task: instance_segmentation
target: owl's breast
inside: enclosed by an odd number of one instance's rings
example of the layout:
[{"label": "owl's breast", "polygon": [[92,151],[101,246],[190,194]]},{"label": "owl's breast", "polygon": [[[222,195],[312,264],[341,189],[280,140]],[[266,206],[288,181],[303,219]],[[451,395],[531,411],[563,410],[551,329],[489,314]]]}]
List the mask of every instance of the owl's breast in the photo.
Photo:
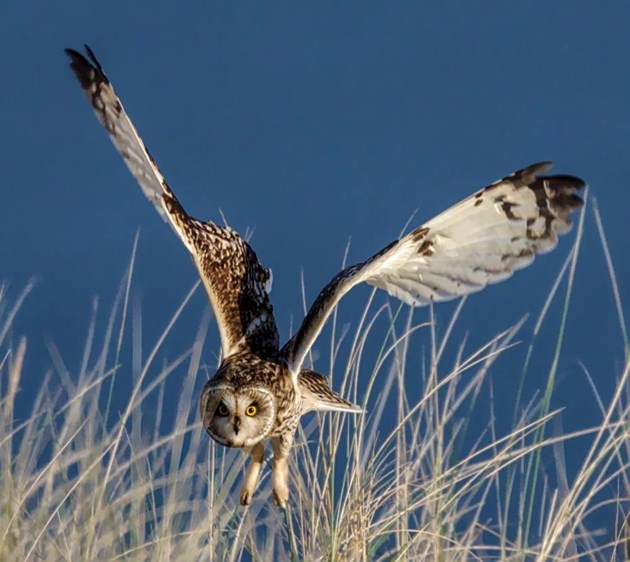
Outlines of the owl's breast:
[{"label": "owl's breast", "polygon": [[269,437],[275,437],[281,434],[295,431],[300,419],[302,412],[302,397],[291,384],[289,385],[283,385],[283,392],[278,393],[276,397],[277,401],[277,406],[276,423]]}]

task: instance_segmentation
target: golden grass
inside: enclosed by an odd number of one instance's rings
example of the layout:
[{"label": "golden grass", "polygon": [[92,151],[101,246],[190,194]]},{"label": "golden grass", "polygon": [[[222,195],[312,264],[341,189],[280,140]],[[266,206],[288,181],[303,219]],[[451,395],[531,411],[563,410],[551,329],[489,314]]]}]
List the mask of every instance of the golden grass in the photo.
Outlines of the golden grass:
[{"label": "golden grass", "polygon": [[[626,557],[629,444],[630,351],[619,290],[599,213],[595,214],[625,348],[619,352],[626,365],[615,373],[613,360],[603,357],[598,368],[618,383],[610,399],[599,395],[594,375],[578,363],[572,376],[588,383],[602,419],[596,426],[563,431],[560,411],[551,407],[558,361],[561,356],[582,227],[580,222],[576,244],[539,314],[524,362],[514,345],[525,329],[520,321],[473,350],[465,340],[453,350],[452,333],[465,302],[461,302],[442,331],[431,313],[427,322],[417,323],[408,307],[397,307],[373,293],[352,331],[339,328],[336,316],[330,330],[329,370],[336,388],[369,411],[365,416],[330,414],[307,417],[299,432],[292,465],[292,499],[286,513],[271,505],[267,468],[253,505],[245,509],[237,505],[244,455],[209,442],[197,418],[198,390],[207,375],[201,356],[211,318],[204,312],[192,348],[174,359],[164,360],[163,347],[195,285],[143,361],[140,316],[130,312],[131,265],[103,330],[102,343],[96,345],[97,314],[87,335],[82,363],[76,372],[68,371],[59,352],[51,346],[54,372],[43,377],[37,389],[27,391],[33,405],[28,416],[14,412],[29,348],[25,338],[9,341],[14,319],[30,285],[9,305],[6,289],[0,292],[0,560],[362,560],[622,560]],[[538,399],[521,405],[541,323],[559,321],[548,317],[549,301],[560,298],[564,301],[545,391]],[[496,399],[489,375],[494,370],[522,373],[512,427],[499,427],[493,409]],[[566,466],[565,445],[578,441],[584,452],[579,466]],[[416,343],[426,346],[426,357],[419,367]],[[423,391],[417,396],[409,392],[410,380]],[[28,381],[39,380],[38,374],[28,373]],[[483,397],[490,408],[478,406]]]}]

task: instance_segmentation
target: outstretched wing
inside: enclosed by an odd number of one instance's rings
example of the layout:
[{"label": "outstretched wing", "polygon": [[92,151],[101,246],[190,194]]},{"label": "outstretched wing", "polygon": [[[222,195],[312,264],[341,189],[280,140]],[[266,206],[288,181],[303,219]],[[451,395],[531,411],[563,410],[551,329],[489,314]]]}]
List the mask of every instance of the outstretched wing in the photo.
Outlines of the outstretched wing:
[{"label": "outstretched wing", "polygon": [[323,289],[309,310],[297,333],[283,348],[282,352],[292,372],[299,373],[305,357],[337,303],[356,284],[364,282],[383,289],[390,294],[413,306],[422,306],[431,302],[448,300],[480,290],[487,285],[507,279],[513,272],[530,264],[536,255],[551,251],[557,244],[558,236],[568,231],[571,225],[570,214],[582,205],[582,199],[577,194],[585,185],[583,180],[570,175],[538,176],[551,168],[551,163],[540,163],[516,172],[478,191],[400,239],[393,242],[368,260],[344,269]]},{"label": "outstretched wing", "polygon": [[168,221],[192,255],[214,310],[221,338],[223,356],[227,357],[235,352],[249,350],[263,355],[277,353],[279,338],[268,293],[271,286],[271,271],[262,267],[253,249],[233,229],[221,227],[211,222],[201,222],[190,217],[176,198],[135,128],[93,52],[86,46],[87,57],[72,49],[65,50],[71,60],[71,68],[77,77],[100,122],[106,129],[110,138],[145,194],[162,217]]}]

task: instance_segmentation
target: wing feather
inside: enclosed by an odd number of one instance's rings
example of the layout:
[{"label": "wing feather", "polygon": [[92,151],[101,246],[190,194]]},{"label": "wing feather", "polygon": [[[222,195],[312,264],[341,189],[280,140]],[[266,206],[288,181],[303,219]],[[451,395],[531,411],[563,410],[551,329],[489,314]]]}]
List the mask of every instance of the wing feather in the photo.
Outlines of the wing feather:
[{"label": "wing feather", "polygon": [[271,271],[262,267],[253,249],[233,229],[221,227],[211,222],[201,222],[189,216],[176,198],[129,117],[93,52],[86,46],[87,57],[72,49],[65,50],[71,60],[71,66],[98,119],[107,131],[111,140],[144,193],[159,213],[172,227],[191,254],[207,292],[217,320],[224,357],[245,349],[262,355],[270,355],[278,352],[279,338],[268,293],[271,286]]},{"label": "wing feather", "polygon": [[87,57],[73,49],[64,50],[72,61],[70,65],[78,80],[99,121],[106,129],[112,142],[123,158],[132,175],[138,182],[145,195],[151,202],[164,220],[168,222],[168,217],[162,201],[164,177],[158,167],[128,116],[121,102],[91,49],[85,44]]},{"label": "wing feather", "polygon": [[308,369],[303,369],[298,376],[298,384],[303,402],[302,411],[333,411],[359,413],[365,412],[359,406],[349,402],[331,389],[328,378],[321,374]]},{"label": "wing feather", "polygon": [[536,255],[548,252],[556,247],[559,235],[567,233],[571,226],[570,215],[584,203],[577,193],[586,186],[583,180],[569,175],[542,176],[551,166],[550,162],[542,162],[518,171],[482,189],[438,215],[402,238],[393,242],[368,260],[344,269],[321,292],[309,310],[297,334],[281,349],[292,372],[299,373],[306,354],[319,334],[327,318],[342,297],[358,283],[366,282],[413,306],[421,306],[432,302],[453,299],[482,289],[487,285],[505,280],[517,270],[531,264]]}]

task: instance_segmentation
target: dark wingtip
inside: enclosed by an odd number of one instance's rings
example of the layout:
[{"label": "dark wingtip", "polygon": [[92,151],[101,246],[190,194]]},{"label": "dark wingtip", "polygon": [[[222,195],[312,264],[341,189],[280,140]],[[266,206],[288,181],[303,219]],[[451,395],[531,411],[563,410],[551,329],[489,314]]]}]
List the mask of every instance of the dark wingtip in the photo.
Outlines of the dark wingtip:
[{"label": "dark wingtip", "polygon": [[89,65],[89,63],[83,54],[71,48],[67,48],[63,50],[71,60],[71,67],[76,64],[84,64]]},{"label": "dark wingtip", "polygon": [[549,160],[544,160],[546,161],[541,161],[530,166],[528,167],[536,170],[543,169],[547,170],[553,167],[553,161]]},{"label": "dark wingtip", "polygon": [[96,68],[101,72],[103,72],[102,67],[91,48],[90,48],[88,44],[84,44],[84,46],[85,50],[88,55],[89,58]]},{"label": "dark wingtip", "polygon": [[587,185],[586,181],[579,177],[573,175],[563,174],[555,175],[548,177],[551,179],[558,185],[563,185],[577,191],[583,190]]},{"label": "dark wingtip", "polygon": [[87,56],[76,50],[71,48],[64,49],[64,51],[71,60],[70,66],[84,89],[88,87],[96,81],[101,82],[109,82],[103,71],[102,67],[90,47],[86,44],[84,46]]},{"label": "dark wingtip", "polygon": [[541,186],[546,185],[551,191],[550,203],[557,212],[571,213],[576,211],[581,208],[584,202],[578,194],[588,185],[584,180],[576,176],[564,174],[559,175],[545,176],[539,177],[537,183]]},{"label": "dark wingtip", "polygon": [[518,176],[532,176],[536,177],[540,174],[545,173],[553,167],[553,161],[542,161],[528,166],[514,173],[513,175]]}]

